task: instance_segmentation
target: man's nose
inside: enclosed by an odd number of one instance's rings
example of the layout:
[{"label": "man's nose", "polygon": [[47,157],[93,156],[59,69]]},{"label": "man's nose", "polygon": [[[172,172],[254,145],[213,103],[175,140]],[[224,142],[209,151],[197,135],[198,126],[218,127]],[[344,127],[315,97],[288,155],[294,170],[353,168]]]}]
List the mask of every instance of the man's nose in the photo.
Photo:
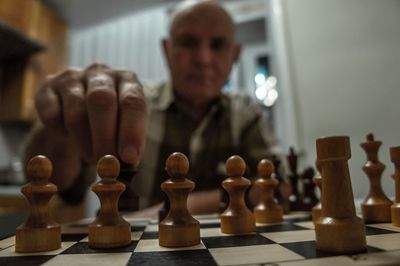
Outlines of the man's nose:
[{"label": "man's nose", "polygon": [[200,64],[206,65],[211,63],[212,61],[213,56],[213,52],[211,48],[207,45],[200,45],[196,51],[195,50],[196,56],[195,54],[196,61]]}]

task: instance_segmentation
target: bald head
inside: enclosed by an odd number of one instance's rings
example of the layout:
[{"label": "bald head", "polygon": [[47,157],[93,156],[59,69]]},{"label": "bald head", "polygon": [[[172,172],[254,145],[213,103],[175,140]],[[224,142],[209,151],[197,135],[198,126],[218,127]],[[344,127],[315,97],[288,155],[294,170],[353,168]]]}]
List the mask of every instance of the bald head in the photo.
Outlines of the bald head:
[{"label": "bald head", "polygon": [[226,30],[234,35],[235,28],[233,20],[230,15],[218,1],[212,0],[185,0],[176,5],[172,11],[170,17],[169,30],[169,34],[173,35],[174,31],[179,27],[181,23],[188,19],[193,19],[196,14],[201,17],[206,16],[209,18],[217,18],[218,16],[218,21],[215,21],[215,19],[211,19],[210,24],[216,22],[220,24],[223,23],[226,28]]},{"label": "bald head", "polygon": [[184,102],[190,104],[190,108],[195,111],[211,105],[210,102],[212,102],[221,95],[222,88],[227,80],[232,66],[237,59],[240,53],[240,46],[235,42],[234,25],[233,20],[226,10],[216,1],[206,0],[190,0],[181,2],[172,12],[169,33],[169,37],[163,40],[163,45],[164,51],[169,68],[175,94]]}]

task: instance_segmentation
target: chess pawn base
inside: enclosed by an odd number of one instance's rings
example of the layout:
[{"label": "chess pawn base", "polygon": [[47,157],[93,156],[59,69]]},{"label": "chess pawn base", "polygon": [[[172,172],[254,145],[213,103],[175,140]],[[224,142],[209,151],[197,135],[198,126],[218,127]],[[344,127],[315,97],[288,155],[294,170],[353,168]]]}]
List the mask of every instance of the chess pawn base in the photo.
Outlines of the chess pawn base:
[{"label": "chess pawn base", "polygon": [[59,224],[54,224],[56,225],[48,226],[45,228],[28,228],[23,225],[19,226],[16,230],[16,242],[15,251],[23,253],[30,252],[41,252],[55,250],[61,248],[61,230]]},{"label": "chess pawn base", "polygon": [[249,234],[254,232],[255,230],[255,220],[253,214],[249,211],[243,214],[238,213],[234,215],[224,214],[222,214],[220,218],[221,220],[221,232],[227,234]]},{"label": "chess pawn base", "polygon": [[275,223],[279,223],[283,222],[283,208],[279,205],[272,209],[259,209],[255,208],[254,211],[255,221],[258,223],[266,224]]},{"label": "chess pawn base", "polygon": [[366,238],[365,227],[362,219],[358,217],[344,218],[343,219],[330,217],[322,217],[315,222],[316,239],[316,248],[319,250],[332,253],[339,253],[341,254],[361,252],[366,250]]},{"label": "chess pawn base", "polygon": [[117,225],[111,225],[111,226],[95,224],[89,224],[89,232],[88,236],[89,242],[89,246],[92,248],[99,248],[97,249],[123,247],[129,245],[131,242],[131,227],[129,223],[124,221]]},{"label": "chess pawn base", "polygon": [[312,220],[315,225],[316,222],[322,215],[321,203],[318,203],[317,205],[312,208]]},{"label": "chess pawn base", "polygon": [[391,216],[392,224],[395,226],[399,226],[400,228],[400,203],[394,203],[391,207]]},{"label": "chess pawn base", "polygon": [[159,245],[165,247],[173,248],[180,247],[185,247],[194,246],[200,244],[200,225],[198,221],[194,219],[189,223],[185,222],[185,224],[176,224],[176,221],[173,225],[168,219],[164,219],[159,225]]},{"label": "chess pawn base", "polygon": [[366,223],[377,223],[390,222],[391,220],[391,207],[392,203],[390,202],[384,202],[380,203],[368,204],[364,202],[364,203],[361,204],[362,211],[362,215],[365,222]]}]

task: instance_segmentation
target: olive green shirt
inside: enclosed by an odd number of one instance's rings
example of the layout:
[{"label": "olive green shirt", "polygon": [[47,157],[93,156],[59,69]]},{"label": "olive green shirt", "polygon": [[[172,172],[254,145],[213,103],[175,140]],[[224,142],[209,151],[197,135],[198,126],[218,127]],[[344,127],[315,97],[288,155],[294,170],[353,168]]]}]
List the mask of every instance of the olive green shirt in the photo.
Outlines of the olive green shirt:
[{"label": "olive green shirt", "polygon": [[196,183],[195,191],[220,188],[223,180],[227,177],[225,173],[225,161],[231,156],[237,154],[245,160],[248,167],[247,177],[255,177],[257,162],[263,158],[270,158],[272,154],[280,153],[279,147],[268,124],[268,120],[265,116],[260,106],[255,105],[248,97],[237,95],[228,95],[224,94],[216,100],[203,120],[199,122],[195,122],[178,108],[174,101],[172,86],[168,83],[152,88],[146,88],[146,97],[148,101],[150,119],[149,120],[145,152],[133,183],[133,188],[140,197],[141,206],[148,206],[162,201],[164,197],[160,185],[167,177],[165,171],[165,161],[172,152],[182,152],[189,158],[190,166],[188,178]]}]

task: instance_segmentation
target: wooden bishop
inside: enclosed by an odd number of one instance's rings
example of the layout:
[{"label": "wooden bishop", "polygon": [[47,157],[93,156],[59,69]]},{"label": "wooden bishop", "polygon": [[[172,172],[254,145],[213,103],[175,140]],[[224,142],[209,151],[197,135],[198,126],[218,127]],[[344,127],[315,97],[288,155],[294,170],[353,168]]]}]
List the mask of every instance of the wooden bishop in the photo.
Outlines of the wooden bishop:
[{"label": "wooden bishop", "polygon": [[221,232],[228,234],[247,234],[255,231],[255,221],[253,213],[248,208],[245,203],[245,192],[251,184],[249,180],[243,177],[246,167],[244,160],[240,156],[234,155],[229,158],[226,163],[226,172],[229,177],[223,181],[222,185],[229,195],[229,204],[226,210],[220,215],[221,223]]},{"label": "wooden bishop", "polygon": [[334,253],[352,253],[366,251],[366,237],[365,226],[363,220],[356,216],[354,201],[348,165],[347,160],[351,157],[349,137],[344,136],[322,137],[316,141],[317,151],[317,159],[321,166],[322,186],[322,216],[315,222],[316,242],[316,246],[318,250]]},{"label": "wooden bishop", "polygon": [[88,233],[89,245],[92,248],[96,248],[103,249],[121,247],[129,245],[131,242],[131,227],[129,223],[120,216],[118,209],[118,201],[120,196],[125,189],[125,185],[122,183],[116,180],[120,171],[120,165],[118,159],[111,155],[105,155],[98,161],[97,170],[98,174],[101,180],[92,187],[92,191],[96,193],[99,198],[101,205],[99,213],[97,217],[89,226],[89,235]]},{"label": "wooden bishop", "polygon": [[271,177],[274,171],[274,166],[271,161],[266,159],[262,159],[258,165],[258,173],[260,177],[255,182],[255,186],[259,187],[261,195],[259,204],[254,208],[255,221],[258,223],[279,223],[283,221],[283,208],[279,205],[277,201],[274,197],[274,190],[278,187],[279,183],[276,179]]},{"label": "wooden bishop", "polygon": [[378,150],[382,143],[381,141],[376,141],[373,134],[367,134],[367,141],[360,144],[365,151],[367,155],[367,161],[362,168],[367,175],[369,179],[370,183],[370,189],[368,194],[364,201],[361,204],[363,218],[366,223],[374,223],[391,222],[391,206],[393,202],[385,195],[382,189],[381,182],[381,175],[385,169],[385,165],[380,162],[378,158]]},{"label": "wooden bishop", "polygon": [[391,207],[391,214],[392,224],[396,226],[400,226],[400,146],[396,146],[398,147],[394,147],[390,148],[390,154],[391,160],[394,164],[395,168],[395,172],[393,176],[395,180],[395,201]]},{"label": "wooden bishop", "polygon": [[187,158],[183,153],[176,152],[169,156],[166,162],[166,170],[170,178],[161,184],[161,188],[168,196],[170,204],[170,208],[167,215],[159,224],[159,245],[161,246],[173,248],[174,247],[186,247],[200,244],[200,225],[198,221],[192,217],[187,208],[187,199],[190,192],[194,189],[195,185],[194,183],[186,178],[189,170],[189,162]]},{"label": "wooden bishop", "polygon": [[52,173],[52,164],[50,160],[44,156],[39,155],[34,157],[28,162],[27,169],[27,174],[30,182],[22,187],[21,191],[26,197],[30,204],[30,215],[24,224],[20,225],[16,230],[16,239],[15,252],[40,252],[54,250],[61,247],[61,232],[60,225],[54,221],[50,214],[48,204],[53,195],[57,192],[57,188],[54,184],[47,182]]}]

